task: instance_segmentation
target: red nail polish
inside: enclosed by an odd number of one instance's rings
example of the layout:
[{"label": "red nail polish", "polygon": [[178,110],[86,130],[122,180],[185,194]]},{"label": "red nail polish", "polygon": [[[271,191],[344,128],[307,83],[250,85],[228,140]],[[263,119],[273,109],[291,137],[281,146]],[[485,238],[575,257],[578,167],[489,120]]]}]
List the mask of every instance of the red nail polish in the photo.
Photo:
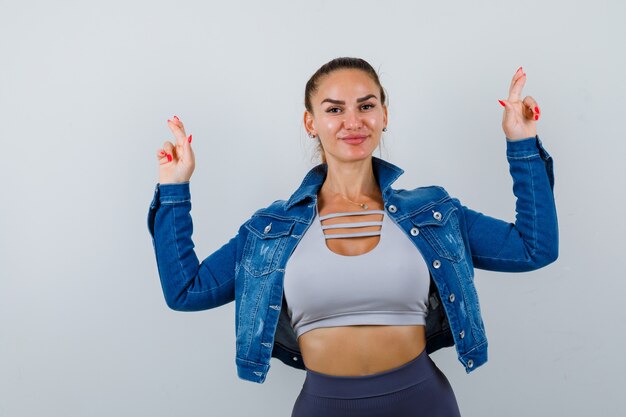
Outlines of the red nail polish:
[{"label": "red nail polish", "polygon": [[168,163],[169,162],[173,161],[172,160],[172,156],[171,154],[167,154]]},{"label": "red nail polish", "polygon": [[506,107],[505,103],[501,100],[498,100],[500,104],[504,107]]},{"label": "red nail polish", "polygon": [[539,116],[540,115],[535,115],[535,120],[538,120]]},{"label": "red nail polish", "polygon": [[161,150],[160,153],[161,155],[165,154],[165,152]]},{"label": "red nail polish", "polygon": [[177,120],[179,120],[179,119],[176,115],[173,117]]},{"label": "red nail polish", "polygon": [[540,111],[537,105],[535,108],[535,112],[538,113],[540,113]]},{"label": "red nail polish", "polygon": [[191,143],[192,139],[192,134],[190,134],[188,138],[188,142]]},{"label": "red nail polish", "polygon": [[169,119],[166,121],[171,122],[173,122]]},{"label": "red nail polish", "polygon": [[520,66],[516,72],[520,72],[518,71],[522,70],[522,66]]}]

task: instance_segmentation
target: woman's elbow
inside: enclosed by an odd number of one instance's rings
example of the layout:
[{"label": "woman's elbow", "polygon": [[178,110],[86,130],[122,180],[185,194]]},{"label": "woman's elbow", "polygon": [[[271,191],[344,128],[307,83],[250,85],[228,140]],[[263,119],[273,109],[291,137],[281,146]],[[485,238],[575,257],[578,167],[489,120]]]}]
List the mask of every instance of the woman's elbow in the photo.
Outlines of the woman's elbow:
[{"label": "woman's elbow", "polygon": [[558,246],[549,246],[551,247],[546,247],[541,250],[527,252],[523,258],[513,263],[514,266],[511,270],[511,272],[528,272],[537,270],[555,262],[558,257]]},{"label": "woman's elbow", "polygon": [[528,270],[530,271],[542,268],[556,261],[558,258],[559,253],[558,244],[554,244],[547,247],[542,251],[540,253],[536,253],[532,258],[531,256],[531,261],[528,266]]},{"label": "woman's elbow", "polygon": [[545,263],[541,266],[546,266],[554,262],[558,259],[559,251],[559,249],[558,244],[554,244],[547,253],[545,257]]},{"label": "woman's elbow", "polygon": [[166,304],[171,310],[178,311],[190,311],[185,295],[185,293],[181,294],[173,294],[164,292],[164,297]]}]

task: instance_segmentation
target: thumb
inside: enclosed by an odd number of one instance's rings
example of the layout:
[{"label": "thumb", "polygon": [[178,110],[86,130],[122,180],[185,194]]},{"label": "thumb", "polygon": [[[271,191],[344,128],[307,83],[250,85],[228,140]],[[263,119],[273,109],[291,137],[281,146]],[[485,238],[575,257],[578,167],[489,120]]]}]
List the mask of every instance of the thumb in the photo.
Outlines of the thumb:
[{"label": "thumb", "polygon": [[498,100],[503,107],[504,107],[503,120],[504,121],[510,121],[514,120],[515,116],[514,106],[507,100]]}]

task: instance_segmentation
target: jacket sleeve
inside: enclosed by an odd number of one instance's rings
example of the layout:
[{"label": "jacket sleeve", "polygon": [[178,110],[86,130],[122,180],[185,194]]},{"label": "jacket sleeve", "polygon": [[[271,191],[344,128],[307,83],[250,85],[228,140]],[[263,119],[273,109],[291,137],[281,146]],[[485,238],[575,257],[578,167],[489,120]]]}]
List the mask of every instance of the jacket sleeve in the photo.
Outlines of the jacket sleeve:
[{"label": "jacket sleeve", "polygon": [[521,272],[534,270],[554,262],[558,256],[558,224],[553,189],[554,185],[553,162],[552,158],[544,148],[539,136],[514,141],[507,139],[506,153],[509,164],[509,170],[513,180],[513,192],[516,197],[516,219],[514,224],[482,214],[463,205],[456,198],[452,200],[461,210],[461,214],[464,218],[473,262],[476,268],[507,272]]},{"label": "jacket sleeve", "polygon": [[173,184],[156,184],[154,196],[149,209],[147,222],[156,257],[158,271],[166,303],[170,308],[180,311],[194,311],[214,308],[233,301],[235,297],[235,275],[238,234],[200,263],[195,253],[192,238],[193,226],[190,212],[191,204],[189,182]]}]

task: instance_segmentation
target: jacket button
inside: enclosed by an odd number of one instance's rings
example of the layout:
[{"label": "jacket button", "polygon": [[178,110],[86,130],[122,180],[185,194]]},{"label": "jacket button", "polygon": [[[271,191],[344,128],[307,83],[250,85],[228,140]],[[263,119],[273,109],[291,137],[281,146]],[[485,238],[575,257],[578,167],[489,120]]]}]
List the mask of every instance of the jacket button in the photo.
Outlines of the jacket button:
[{"label": "jacket button", "polygon": [[453,293],[452,292],[449,296],[449,300],[450,302],[454,302],[455,300],[455,294]]},{"label": "jacket button", "polygon": [[398,210],[397,209],[395,205],[392,205],[388,206],[388,208],[389,212],[394,213]]},{"label": "jacket button", "polygon": [[463,339],[465,334],[464,330],[460,330],[462,331],[459,333],[460,338]]},{"label": "jacket button", "polygon": [[441,265],[441,262],[437,259],[433,261],[433,264],[434,268],[438,269]]},{"label": "jacket button", "polygon": [[433,213],[433,217],[437,220],[441,220],[442,216],[440,212],[437,211]]},{"label": "jacket button", "polygon": [[471,359],[469,359],[467,363],[467,366],[470,368],[474,367],[473,366],[473,360]]},{"label": "jacket button", "polygon": [[271,229],[271,223],[267,225],[264,229],[264,233],[268,233]]},{"label": "jacket button", "polygon": [[419,233],[419,232],[418,228],[414,227],[410,230],[411,235],[413,236],[417,236]]}]

